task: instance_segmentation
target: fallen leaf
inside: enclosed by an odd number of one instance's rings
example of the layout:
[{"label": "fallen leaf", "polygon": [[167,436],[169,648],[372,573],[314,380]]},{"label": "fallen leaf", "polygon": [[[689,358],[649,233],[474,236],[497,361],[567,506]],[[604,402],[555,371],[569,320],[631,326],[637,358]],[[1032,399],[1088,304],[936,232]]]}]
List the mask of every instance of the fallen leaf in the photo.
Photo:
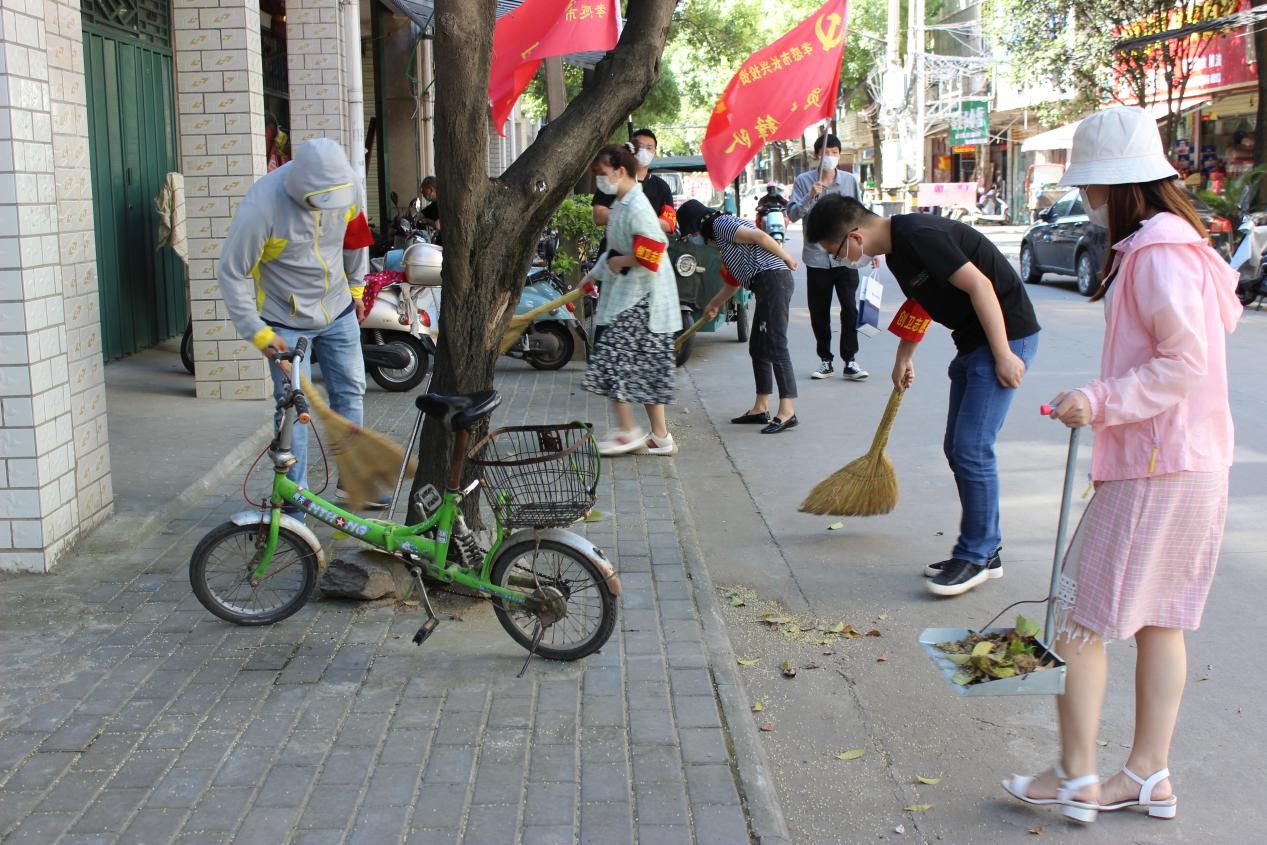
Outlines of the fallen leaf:
[{"label": "fallen leaf", "polygon": [[765,709],[763,703],[758,701],[752,705],[752,712],[761,712]]},{"label": "fallen leaf", "polygon": [[903,808],[904,810],[914,812],[923,812],[932,808],[933,804],[911,804],[913,805],[908,805]]},{"label": "fallen leaf", "polygon": [[883,621],[888,619],[889,615],[886,613],[881,613],[877,618],[878,621]]},{"label": "fallen leaf", "polygon": [[730,602],[733,607],[741,607],[745,606],[746,602],[741,596],[735,594],[730,596]]},{"label": "fallen leaf", "polygon": [[876,662],[880,663],[881,662],[887,662],[889,658],[888,657],[887,653],[882,652],[881,654],[876,657]]},{"label": "fallen leaf", "polygon": [[344,532],[336,530],[332,533],[331,538],[332,541],[339,541],[347,539],[351,536]]},{"label": "fallen leaf", "polygon": [[807,670],[811,670],[820,668],[818,664],[813,662],[810,662],[805,664],[802,668]]},{"label": "fallen leaf", "polygon": [[584,521],[588,523],[600,521],[605,518],[603,513],[597,509],[591,509],[585,516]]},{"label": "fallen leaf", "polygon": [[772,722],[768,722],[762,724],[759,729],[762,732],[773,732],[775,729],[775,724]]},{"label": "fallen leaf", "polygon": [[839,521],[827,527],[829,531],[835,531],[843,529],[844,525],[843,521]]},{"label": "fallen leaf", "polygon": [[1038,826],[1033,828],[1029,829],[1028,833],[1035,835],[1042,835],[1045,831],[1045,826]]},{"label": "fallen leaf", "polygon": [[790,660],[785,660],[781,665],[783,675],[788,678],[792,678],[796,677],[797,671],[796,667],[792,664]]},{"label": "fallen leaf", "polygon": [[824,651],[821,653],[825,656],[834,656],[836,652],[832,651]]},{"label": "fallen leaf", "polygon": [[814,630],[817,626],[816,622],[810,621],[800,623],[799,627],[800,631],[804,632]]},{"label": "fallen leaf", "polygon": [[857,748],[841,753],[835,754],[834,757],[839,760],[844,761],[850,761],[862,758],[866,753],[866,748]]},{"label": "fallen leaf", "polygon": [[880,637],[882,636],[881,632],[877,629],[872,629],[867,631],[865,635],[867,637]]},{"label": "fallen leaf", "polygon": [[1110,744],[1105,740],[1100,739],[1096,740],[1096,744],[1101,747],[1106,747]]},{"label": "fallen leaf", "polygon": [[784,615],[771,612],[761,613],[759,620],[761,622],[775,626],[781,625],[795,621],[791,616]]},{"label": "fallen leaf", "polygon": [[759,665],[761,658],[738,658],[737,661],[739,665],[749,667]]},{"label": "fallen leaf", "polygon": [[830,628],[826,629],[826,633],[840,634],[844,632],[847,626],[844,622],[840,622]]},{"label": "fallen leaf", "polygon": [[939,777],[934,778],[917,775],[918,782],[928,785],[938,785],[943,778]]}]

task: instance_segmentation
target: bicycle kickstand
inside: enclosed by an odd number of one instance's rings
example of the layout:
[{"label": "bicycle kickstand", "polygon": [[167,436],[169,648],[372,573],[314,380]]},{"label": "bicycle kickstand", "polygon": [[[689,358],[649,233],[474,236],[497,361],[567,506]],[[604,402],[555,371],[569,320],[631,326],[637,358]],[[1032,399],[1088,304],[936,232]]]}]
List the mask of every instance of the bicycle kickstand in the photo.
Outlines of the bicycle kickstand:
[{"label": "bicycle kickstand", "polygon": [[421,576],[422,570],[417,567],[412,567],[411,572],[417,585],[427,619],[423,623],[413,637],[413,643],[420,646],[438,627],[439,621],[434,612],[426,589]]},{"label": "bicycle kickstand", "polygon": [[536,651],[544,635],[545,627],[538,622],[531,643],[528,654],[516,678],[522,678],[524,675],[533,656],[535,656]]}]

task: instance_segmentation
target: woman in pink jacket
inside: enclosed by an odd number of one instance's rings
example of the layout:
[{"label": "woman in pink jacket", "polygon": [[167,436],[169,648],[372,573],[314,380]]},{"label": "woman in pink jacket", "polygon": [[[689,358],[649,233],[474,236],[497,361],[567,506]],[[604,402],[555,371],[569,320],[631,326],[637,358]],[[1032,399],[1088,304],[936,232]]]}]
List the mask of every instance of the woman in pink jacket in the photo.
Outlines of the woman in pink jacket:
[{"label": "woman in pink jacket", "polygon": [[[1233,439],[1226,370],[1226,334],[1233,330],[1242,310],[1235,296],[1236,273],[1206,244],[1204,229],[1165,156],[1154,120],[1138,108],[1113,108],[1085,119],[1074,136],[1071,164],[1061,183],[1080,187],[1090,221],[1108,228],[1111,250],[1095,300],[1105,301],[1106,327],[1100,378],[1054,398],[1051,416],[1070,427],[1091,426],[1095,433],[1091,475],[1097,489],[1067,551],[1058,590],[1055,649],[1068,663],[1065,693],[1057,699],[1062,754],[1056,766],[1034,777],[1013,776],[1003,784],[1011,795],[1030,804],[1057,804],[1072,821],[1093,822],[1098,812],[1136,807],[1159,819],[1175,818],[1177,803],[1168,768],[1168,756],[1186,678],[1185,631],[1198,629],[1218,557],[1224,528]],[[1096,741],[1107,680],[1106,642],[1134,637],[1137,646],[1136,721],[1130,754],[1121,770],[1101,785],[1096,770]]]}]

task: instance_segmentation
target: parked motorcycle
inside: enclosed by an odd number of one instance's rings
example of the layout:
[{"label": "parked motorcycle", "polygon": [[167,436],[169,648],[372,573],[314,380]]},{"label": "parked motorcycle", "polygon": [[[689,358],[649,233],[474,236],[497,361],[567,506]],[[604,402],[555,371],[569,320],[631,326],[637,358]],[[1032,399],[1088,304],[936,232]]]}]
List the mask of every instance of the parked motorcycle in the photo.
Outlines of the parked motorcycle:
[{"label": "parked motorcycle", "polygon": [[1229,260],[1230,266],[1239,272],[1237,295],[1242,304],[1247,307],[1256,303],[1267,294],[1267,226],[1257,225],[1251,215],[1243,211],[1237,231],[1238,243]]},{"label": "parked motorcycle", "polygon": [[[507,356],[527,361],[534,368],[541,370],[558,370],[568,363],[574,356],[577,336],[588,345],[588,339],[584,328],[576,316],[576,306],[570,303],[537,317],[525,331],[517,343],[506,352]],[[556,299],[569,291],[568,285],[548,268],[535,269],[530,273],[516,308],[516,315],[521,315]]]},{"label": "parked motorcycle", "polygon": [[411,390],[425,377],[435,350],[435,342],[439,316],[441,248],[418,242],[406,248],[389,251],[383,260],[383,270],[403,272],[401,280],[376,290],[369,310],[361,324],[361,341],[367,374],[386,391],[399,392]]}]

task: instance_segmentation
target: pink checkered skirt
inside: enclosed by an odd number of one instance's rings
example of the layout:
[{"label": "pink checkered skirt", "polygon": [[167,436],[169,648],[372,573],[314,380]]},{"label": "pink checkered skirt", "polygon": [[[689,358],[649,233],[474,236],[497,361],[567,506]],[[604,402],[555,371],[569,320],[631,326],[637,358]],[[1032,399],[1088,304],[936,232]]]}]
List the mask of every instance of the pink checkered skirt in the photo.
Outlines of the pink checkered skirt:
[{"label": "pink checkered skirt", "polygon": [[1060,634],[1094,633],[1106,640],[1128,639],[1144,626],[1197,630],[1218,560],[1225,524],[1228,490],[1228,471],[1206,473],[1184,472],[1148,478],[1102,482],[1083,516],[1066,555],[1056,599]]}]

